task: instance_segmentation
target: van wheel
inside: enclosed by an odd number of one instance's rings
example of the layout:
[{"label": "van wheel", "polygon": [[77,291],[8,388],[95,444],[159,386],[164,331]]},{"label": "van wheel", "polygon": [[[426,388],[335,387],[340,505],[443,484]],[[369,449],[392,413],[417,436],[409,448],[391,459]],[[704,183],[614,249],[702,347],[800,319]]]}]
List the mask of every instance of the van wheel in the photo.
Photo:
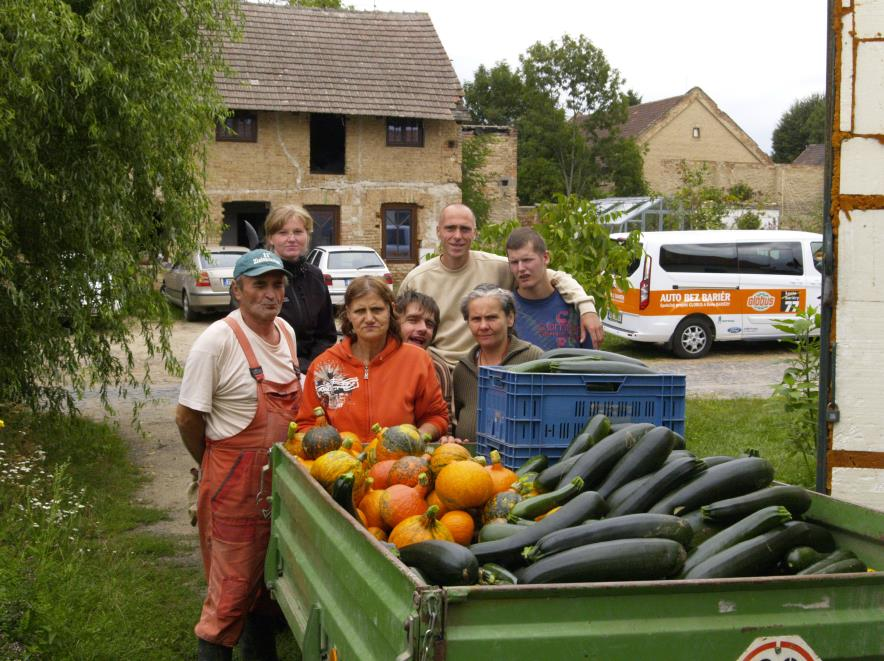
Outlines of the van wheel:
[{"label": "van wheel", "polygon": [[713,338],[713,328],[707,319],[698,317],[683,319],[676,328],[671,340],[672,351],[677,357],[690,359],[703,357],[710,351]]}]

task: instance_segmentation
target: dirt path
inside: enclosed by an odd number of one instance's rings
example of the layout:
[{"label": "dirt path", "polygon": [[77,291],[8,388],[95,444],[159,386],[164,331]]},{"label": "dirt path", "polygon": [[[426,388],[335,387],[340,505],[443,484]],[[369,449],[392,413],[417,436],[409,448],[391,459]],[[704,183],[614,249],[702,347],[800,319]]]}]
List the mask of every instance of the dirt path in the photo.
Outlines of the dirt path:
[{"label": "dirt path", "polygon": [[[152,398],[145,402],[141,412],[141,420],[145,436],[141,437],[131,424],[132,400],[114,401],[118,411],[117,418],[122,436],[129,441],[133,460],[148,477],[138,496],[141,501],[169,512],[169,518],[149,527],[159,534],[174,535],[197,544],[196,531],[189,524],[185,491],[190,479],[189,469],[195,464],[182,445],[174,420],[180,378],[166,374],[159,356],[149,359],[141,343],[132,348],[141,373],[148,364],[153,378]],[[688,397],[768,397],[771,392],[770,386],[781,378],[788,350],[776,343],[731,343],[717,345],[711,354],[700,360],[678,360],[663,350],[649,349],[644,360],[660,371],[686,375]],[[213,320],[197,322],[177,321],[173,329],[173,351],[182,364],[192,343]],[[96,419],[105,419],[105,414],[93,397],[83,401],[80,406],[84,413]]]}]

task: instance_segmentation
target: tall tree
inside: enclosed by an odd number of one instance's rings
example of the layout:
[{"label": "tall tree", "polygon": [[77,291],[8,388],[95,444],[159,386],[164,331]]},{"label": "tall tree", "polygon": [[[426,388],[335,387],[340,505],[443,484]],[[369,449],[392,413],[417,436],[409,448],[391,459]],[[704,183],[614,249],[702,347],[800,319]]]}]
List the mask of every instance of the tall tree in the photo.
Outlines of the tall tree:
[{"label": "tall tree", "polygon": [[559,42],[535,43],[520,58],[520,67],[513,71],[506,63],[499,63],[491,70],[479,66],[473,81],[465,85],[466,103],[476,121],[484,123],[506,123],[515,125],[519,133],[519,155],[518,191],[520,200],[529,203],[552,199],[556,193],[586,197],[598,196],[604,188],[613,188],[618,195],[639,194],[645,191],[640,150],[619,135],[619,129],[626,120],[629,101],[638,98],[634,92],[621,92],[622,80],[618,72],[610,66],[601,50],[583,35],[575,39],[565,34]]},{"label": "tall tree", "polygon": [[127,343],[135,332],[146,338],[149,352],[161,351],[171,366],[175,364],[169,345],[170,312],[155,288],[160,254],[177,261],[196,250],[206,230],[208,204],[203,191],[204,145],[226,110],[214,84],[214,73],[222,68],[218,40],[235,32],[236,0],[156,0],[130,3],[113,0],[6,0],[0,18],[0,224],[0,333],[4,338],[0,359],[0,400],[24,402],[32,406],[59,409],[72,406],[78,393],[95,386],[104,398],[108,391],[143,385]]},{"label": "tall tree", "polygon": [[826,103],[825,96],[821,94],[815,94],[795,101],[781,117],[772,137],[772,145],[773,149],[772,160],[778,163],[790,163],[810,144],[820,144],[825,142],[826,136]]}]

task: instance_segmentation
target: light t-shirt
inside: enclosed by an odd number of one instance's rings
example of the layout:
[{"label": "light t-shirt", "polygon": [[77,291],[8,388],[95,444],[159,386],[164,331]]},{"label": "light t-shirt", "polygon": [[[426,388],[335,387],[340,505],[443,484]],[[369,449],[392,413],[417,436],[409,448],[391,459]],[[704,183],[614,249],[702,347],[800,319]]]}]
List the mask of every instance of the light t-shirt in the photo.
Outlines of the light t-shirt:
[{"label": "light t-shirt", "polygon": [[[257,383],[250,373],[247,359],[232,330],[223,319],[215,322],[198,337],[187,357],[178,401],[182,405],[205,414],[206,435],[209,439],[220,440],[233,436],[247,427],[254,417],[257,406]],[[282,383],[290,382],[295,376],[286,338],[280,337],[276,346],[264,341],[243,322],[240,310],[235,310],[228,315],[239,323],[249,341],[267,380]],[[295,335],[290,325],[280,318],[294,341]]]}]

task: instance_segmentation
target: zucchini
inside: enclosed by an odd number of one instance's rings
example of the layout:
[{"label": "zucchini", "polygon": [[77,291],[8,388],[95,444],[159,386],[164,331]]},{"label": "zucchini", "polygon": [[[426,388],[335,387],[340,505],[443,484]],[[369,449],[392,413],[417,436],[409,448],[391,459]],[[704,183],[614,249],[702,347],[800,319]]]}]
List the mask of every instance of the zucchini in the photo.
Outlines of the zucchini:
[{"label": "zucchini", "polygon": [[691,480],[707,469],[702,461],[692,457],[685,456],[665,464],[657,471],[643,478],[639,487],[621,498],[619,494],[620,490],[611,495],[609,500],[610,516],[615,516],[645,512],[657,502],[666,494]]},{"label": "zucchini", "polygon": [[568,483],[554,491],[523,499],[517,503],[511,508],[508,518],[522,518],[533,520],[549,511],[555,507],[563,504],[581,492],[583,488],[583,480],[579,477],[575,477]]},{"label": "zucchini", "polygon": [[707,558],[684,573],[684,578],[691,579],[720,578],[766,575],[791,547],[802,544],[810,534],[805,522],[793,522],[791,526],[780,525],[766,532],[735,544]]},{"label": "zucchini", "polygon": [[521,531],[503,539],[473,544],[469,548],[481,563],[494,562],[509,568],[518,567],[525,563],[522,553],[524,547],[534,544],[546,534],[578,524],[592,518],[599,518],[607,512],[607,504],[596,492],[583,492],[566,503],[556,512],[529,526],[523,526]]},{"label": "zucchini", "polygon": [[829,564],[815,572],[813,575],[850,573],[863,572],[867,572],[867,566],[860,560],[856,558],[852,558]]},{"label": "zucchini", "polygon": [[561,460],[544,470],[535,478],[534,482],[535,488],[539,491],[548,491],[557,487],[563,477],[573,466],[581,455],[579,454],[564,460]]},{"label": "zucchini", "polygon": [[708,469],[693,480],[662,498],[649,511],[655,513],[677,514],[681,511],[689,511],[712,502],[745,494],[767,486],[772,482],[774,472],[772,465],[765,459],[758,457],[747,457],[734,460]]},{"label": "zucchini", "polygon": [[494,563],[486,563],[479,568],[480,584],[491,585],[514,585],[518,583],[516,576],[510,571],[498,564]]},{"label": "zucchini", "polygon": [[649,580],[663,579],[678,573],[685,559],[685,552],[681,544],[669,539],[620,539],[584,545],[554,554],[516,572],[519,583],[562,583]]},{"label": "zucchini", "polygon": [[575,477],[581,477],[584,481],[584,488],[593,489],[604,479],[610,470],[628,450],[632,448],[653,425],[646,423],[639,423],[623,429],[604,438],[585,452],[577,456],[577,460],[571,468],[562,478],[559,484],[565,484],[569,482]]},{"label": "zucchini", "polygon": [[837,549],[811,565],[799,571],[797,575],[807,575],[816,573],[828,566],[835,563],[856,558],[855,554],[851,551],[847,549]]},{"label": "zucchini", "polygon": [[514,473],[519,477],[523,477],[529,473],[534,472],[538,473],[545,469],[548,465],[549,461],[546,456],[541,454],[531,457],[524,462]]},{"label": "zucchini", "polygon": [[657,374],[654,370],[633,363],[590,359],[564,359],[549,361],[551,370],[556,373],[607,374]]},{"label": "zucchini", "polygon": [[716,455],[714,456],[704,457],[703,460],[705,464],[709,467],[715,466],[732,460],[736,458],[732,456],[720,455]]},{"label": "zucchini", "polygon": [[674,439],[673,446],[673,450],[682,451],[686,450],[686,441],[684,437],[680,434],[674,431],[673,432]]},{"label": "zucchini", "polygon": [[478,563],[476,558],[469,549],[456,543],[443,540],[427,540],[405,546],[399,549],[399,555],[402,562],[407,565],[416,567],[425,578],[428,584],[444,586],[473,585],[478,582]]},{"label": "zucchini", "polygon": [[549,359],[538,358],[538,359],[527,361],[519,364],[501,365],[500,368],[515,373],[552,373],[552,365],[553,361]]},{"label": "zucchini", "polygon": [[647,367],[647,365],[638,359],[612,352],[575,347],[564,347],[545,351],[540,357],[549,359],[556,358],[558,359],[576,357],[593,357],[603,360],[610,360],[631,363]]},{"label": "zucchini", "polygon": [[336,478],[332,485],[331,495],[335,502],[339,505],[356,520],[360,520],[353,502],[353,488],[355,480],[353,472],[347,472]]},{"label": "zucchini", "polygon": [[652,477],[653,473],[632,480],[623,485],[613,492],[606,500],[609,507],[609,516],[616,516],[613,512],[628,498],[634,494],[639,489]]},{"label": "zucchini", "polygon": [[726,524],[708,521],[703,518],[699,508],[690,512],[678,515],[690,525],[693,531],[693,536],[689,545],[689,549],[698,547],[702,543],[727,527]]},{"label": "zucchini", "polygon": [[792,515],[785,508],[778,506],[769,506],[751,514],[714,535],[699,545],[688,556],[683,570],[685,574],[705,560],[736,544],[764,533],[790,520]]},{"label": "zucchini", "polygon": [[680,458],[687,457],[693,458],[696,456],[691,452],[684,449],[674,449],[669,455],[663,465],[670,463],[675,460]]},{"label": "zucchini", "polygon": [[501,519],[484,524],[478,532],[478,541],[483,542],[503,539],[521,530],[524,526],[516,524],[502,521]]},{"label": "zucchini", "polygon": [[801,571],[825,558],[826,554],[817,551],[811,547],[807,546],[799,546],[790,550],[786,556],[783,564],[788,573],[794,574]]},{"label": "zucchini", "polygon": [[427,580],[425,576],[417,568],[412,566],[408,566],[407,569],[418,579],[425,584],[429,585],[430,584]]},{"label": "zucchini", "polygon": [[810,496],[804,488],[790,485],[779,485],[765,488],[740,496],[714,502],[701,508],[702,513],[705,518],[715,521],[736,521],[762,508],[774,505],[785,507],[795,517],[799,517],[809,509],[811,503]]},{"label": "zucchini", "polygon": [[603,414],[597,414],[590,419],[581,431],[576,435],[560,458],[560,461],[583,452],[603,438],[611,433],[610,428],[610,420]]},{"label": "zucchini", "polygon": [[617,488],[634,479],[654,472],[661,467],[672,449],[674,441],[674,434],[668,427],[658,426],[645,433],[637,443],[615,464],[597,490],[603,498],[608,498]]},{"label": "zucchini", "polygon": [[[818,551],[826,553],[834,552],[837,548],[834,538],[829,530],[817,524],[810,522],[800,522],[807,529],[807,534],[802,544],[813,548]],[[797,525],[799,522],[793,521],[783,524],[787,527]]]},{"label": "zucchini", "polygon": [[689,542],[692,536],[692,529],[683,519],[670,515],[648,514],[634,514],[587,522],[583,524],[552,532],[544,536],[535,545],[524,548],[523,554],[526,560],[534,562],[550,555],[588,544],[619,539],[658,538],[670,539],[679,543],[683,546]]}]

